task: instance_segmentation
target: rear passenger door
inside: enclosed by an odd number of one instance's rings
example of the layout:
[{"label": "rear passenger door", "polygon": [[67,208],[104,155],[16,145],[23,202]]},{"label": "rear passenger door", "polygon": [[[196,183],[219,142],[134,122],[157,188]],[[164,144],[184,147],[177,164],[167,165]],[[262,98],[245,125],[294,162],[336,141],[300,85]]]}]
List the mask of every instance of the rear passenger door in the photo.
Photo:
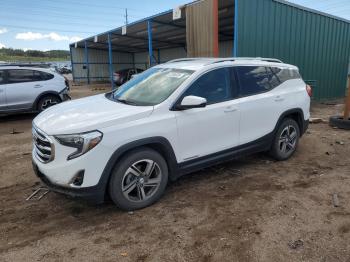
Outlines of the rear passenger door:
[{"label": "rear passenger door", "polygon": [[7,106],[9,110],[26,109],[31,108],[35,100],[40,93],[43,86],[41,79],[40,73],[38,71],[26,69],[9,69],[8,72],[7,77],[6,92]]},{"label": "rear passenger door", "polygon": [[5,84],[6,84],[5,72],[6,74],[5,70],[0,70],[0,110],[5,110],[7,106],[6,103]]},{"label": "rear passenger door", "polygon": [[279,81],[273,73],[270,67],[260,66],[239,66],[234,69],[240,86],[239,103],[241,116],[240,127],[240,145],[254,141],[267,135],[273,131],[278,119],[281,114],[281,103],[285,102],[285,96],[274,90],[280,83]]}]

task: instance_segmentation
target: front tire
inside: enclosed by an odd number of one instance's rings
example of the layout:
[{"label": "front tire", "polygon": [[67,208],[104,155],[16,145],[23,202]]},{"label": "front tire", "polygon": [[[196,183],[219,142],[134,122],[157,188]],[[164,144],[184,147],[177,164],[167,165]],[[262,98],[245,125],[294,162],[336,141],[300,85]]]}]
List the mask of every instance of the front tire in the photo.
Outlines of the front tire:
[{"label": "front tire", "polygon": [[296,121],[290,118],[285,118],[282,122],[277,131],[271,147],[270,153],[272,157],[279,161],[287,160],[293,155],[297,148],[300,136],[300,129]]},{"label": "front tire", "polygon": [[40,99],[37,106],[38,111],[41,112],[52,106],[57,104],[61,102],[61,99],[59,97],[52,95],[46,95]]},{"label": "front tire", "polygon": [[166,162],[162,156],[157,152],[151,149],[145,148],[140,148],[142,149],[134,150],[126,155],[117,163],[112,172],[109,184],[109,194],[113,202],[120,208],[124,210],[134,210],[144,208],[158,201],[164,192],[168,181],[168,167]]}]

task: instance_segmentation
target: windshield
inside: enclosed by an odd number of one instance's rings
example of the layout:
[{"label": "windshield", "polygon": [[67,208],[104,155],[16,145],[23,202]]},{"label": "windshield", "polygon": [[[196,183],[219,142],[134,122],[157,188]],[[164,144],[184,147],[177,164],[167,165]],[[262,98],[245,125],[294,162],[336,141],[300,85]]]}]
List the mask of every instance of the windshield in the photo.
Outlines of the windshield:
[{"label": "windshield", "polygon": [[195,71],[178,69],[166,68],[152,68],[138,75],[123,85],[112,93],[112,98],[118,101],[123,103],[142,106],[153,105],[159,104],[169,97],[173,92]]}]

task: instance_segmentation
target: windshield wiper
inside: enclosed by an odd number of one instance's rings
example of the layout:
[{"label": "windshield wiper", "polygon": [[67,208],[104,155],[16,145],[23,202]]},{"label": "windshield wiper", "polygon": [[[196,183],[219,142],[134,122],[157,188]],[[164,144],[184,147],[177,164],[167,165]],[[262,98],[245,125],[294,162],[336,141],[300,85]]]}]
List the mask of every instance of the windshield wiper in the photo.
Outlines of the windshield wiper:
[{"label": "windshield wiper", "polygon": [[126,99],[122,99],[118,98],[116,100],[121,103],[123,103],[129,105],[135,105],[135,103],[127,100]]}]

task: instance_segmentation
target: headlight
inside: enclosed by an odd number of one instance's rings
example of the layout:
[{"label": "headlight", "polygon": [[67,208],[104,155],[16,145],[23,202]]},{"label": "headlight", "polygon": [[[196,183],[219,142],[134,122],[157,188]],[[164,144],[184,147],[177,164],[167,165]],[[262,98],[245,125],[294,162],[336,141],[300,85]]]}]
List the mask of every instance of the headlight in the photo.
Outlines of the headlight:
[{"label": "headlight", "polygon": [[95,147],[102,139],[103,134],[101,132],[97,131],[93,131],[91,132],[78,134],[66,135],[60,135],[54,136],[57,141],[61,144],[69,147],[76,148],[77,150],[68,156],[67,160],[70,160],[78,157],[84,154]]}]

